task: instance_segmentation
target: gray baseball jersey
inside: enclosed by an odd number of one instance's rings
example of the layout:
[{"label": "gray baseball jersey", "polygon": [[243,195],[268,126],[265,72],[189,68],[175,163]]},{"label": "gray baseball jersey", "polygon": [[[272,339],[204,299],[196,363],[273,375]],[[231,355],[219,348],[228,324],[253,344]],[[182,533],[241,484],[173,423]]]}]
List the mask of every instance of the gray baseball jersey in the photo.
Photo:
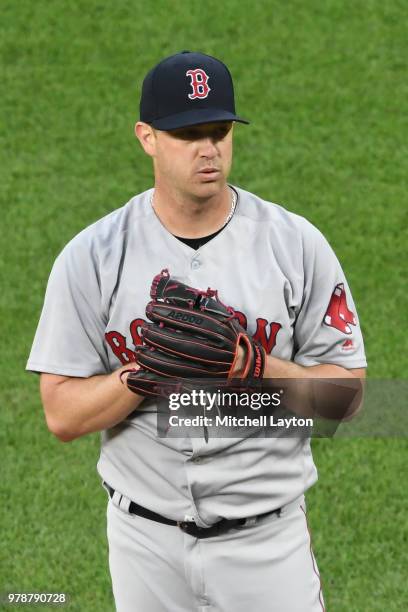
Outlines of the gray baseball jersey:
[{"label": "gray baseball jersey", "polygon": [[[231,221],[217,236],[195,251],[168,232],[157,217],[151,205],[152,189],[137,195],[125,205],[84,230],[71,241],[57,258],[49,279],[44,306],[27,366],[28,370],[80,377],[109,373],[133,359],[132,349],[141,342],[140,327],[146,318],[145,309],[153,276],[165,268],[182,282],[202,289],[217,288],[220,299],[240,312],[247,330],[260,341],[268,354],[306,366],[328,363],[350,368],[366,367],[363,343],[355,307],[345,276],[333,251],[321,233],[305,219],[234,186],[238,197],[237,208]],[[204,528],[223,517],[234,518],[257,515],[285,505],[301,495],[318,479],[308,440],[282,437],[269,438],[253,435],[245,439],[195,438],[157,438],[155,402],[145,399],[139,408],[119,425],[103,433],[98,470],[102,478],[125,496],[154,511],[175,520],[194,520]]]}]

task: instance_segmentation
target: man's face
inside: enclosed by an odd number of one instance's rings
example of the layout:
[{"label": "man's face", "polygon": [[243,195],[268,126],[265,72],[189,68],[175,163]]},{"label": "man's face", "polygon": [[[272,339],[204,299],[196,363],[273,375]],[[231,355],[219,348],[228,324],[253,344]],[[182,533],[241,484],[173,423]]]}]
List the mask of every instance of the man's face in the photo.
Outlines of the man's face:
[{"label": "man's face", "polygon": [[206,198],[216,195],[224,188],[230,171],[232,160],[232,139],[233,127],[232,122],[222,122],[181,128],[167,132],[154,129],[154,151],[152,155],[154,162],[155,177],[157,184],[197,199]]}]

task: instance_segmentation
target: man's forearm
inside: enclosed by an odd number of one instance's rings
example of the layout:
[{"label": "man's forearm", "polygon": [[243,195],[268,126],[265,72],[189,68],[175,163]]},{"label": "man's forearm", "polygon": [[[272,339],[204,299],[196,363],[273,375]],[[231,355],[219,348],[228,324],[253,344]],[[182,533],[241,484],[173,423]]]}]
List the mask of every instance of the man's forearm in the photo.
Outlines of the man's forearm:
[{"label": "man's forearm", "polygon": [[79,378],[59,376],[45,373],[41,375],[41,394],[48,427],[61,441],[70,441],[83,435],[112,427],[122,421],[141,403],[144,398],[131,392],[120,380],[120,372],[130,367],[135,367],[135,364],[130,364],[109,375],[99,375],[86,378]]},{"label": "man's forearm", "polygon": [[[306,367],[295,363],[270,356],[267,356],[265,366],[264,379],[289,379],[285,393],[288,408],[299,415],[311,417],[320,416],[341,421],[350,419],[361,409],[363,396],[363,384],[361,379],[365,379],[365,368],[347,369],[337,365],[329,364],[322,364]],[[326,384],[320,379],[330,379],[331,383]],[[334,381],[339,379],[339,385]]]},{"label": "man's forearm", "polygon": [[264,378],[296,378],[294,379],[310,378],[314,379],[319,378],[359,378],[355,370],[349,370],[340,366],[331,364],[321,364],[313,366],[302,366],[293,362],[281,359],[267,355],[264,374]]}]

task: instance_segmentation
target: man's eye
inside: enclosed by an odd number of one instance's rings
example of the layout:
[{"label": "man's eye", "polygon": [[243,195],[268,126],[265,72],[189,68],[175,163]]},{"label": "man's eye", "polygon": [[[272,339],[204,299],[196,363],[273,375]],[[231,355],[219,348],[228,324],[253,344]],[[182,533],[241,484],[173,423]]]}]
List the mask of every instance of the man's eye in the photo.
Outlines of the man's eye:
[{"label": "man's eye", "polygon": [[210,131],[206,133],[201,130],[197,129],[186,129],[174,132],[173,134],[176,138],[184,140],[192,141],[199,140],[203,138],[209,137],[215,141],[221,140],[225,138],[230,130],[230,127],[221,127]]},{"label": "man's eye", "polygon": [[215,138],[217,139],[221,139],[225,138],[228,133],[229,130],[225,128],[217,131],[214,135]]},{"label": "man's eye", "polygon": [[215,130],[214,129],[213,137],[217,139],[224,139],[228,134],[230,132],[231,126],[220,126],[220,127]]},{"label": "man's eye", "polygon": [[192,131],[184,130],[185,131],[176,132],[175,135],[178,138],[186,140],[192,140],[197,139],[197,135],[196,133]]}]

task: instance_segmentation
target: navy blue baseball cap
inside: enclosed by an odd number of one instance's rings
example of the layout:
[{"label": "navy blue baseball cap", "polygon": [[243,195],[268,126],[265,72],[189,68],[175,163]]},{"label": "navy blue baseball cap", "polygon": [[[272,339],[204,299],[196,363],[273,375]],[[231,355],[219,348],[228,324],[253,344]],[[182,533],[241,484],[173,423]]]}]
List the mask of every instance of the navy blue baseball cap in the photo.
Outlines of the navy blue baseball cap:
[{"label": "navy blue baseball cap", "polygon": [[152,69],[146,76],[143,82],[140,104],[140,120],[151,125],[155,128],[166,131],[189,126],[215,122],[226,122],[233,121],[248,124],[248,121],[236,115],[235,111],[234,92],[231,74],[225,64],[213,57],[205,54],[187,51],[182,51],[163,60]]}]

